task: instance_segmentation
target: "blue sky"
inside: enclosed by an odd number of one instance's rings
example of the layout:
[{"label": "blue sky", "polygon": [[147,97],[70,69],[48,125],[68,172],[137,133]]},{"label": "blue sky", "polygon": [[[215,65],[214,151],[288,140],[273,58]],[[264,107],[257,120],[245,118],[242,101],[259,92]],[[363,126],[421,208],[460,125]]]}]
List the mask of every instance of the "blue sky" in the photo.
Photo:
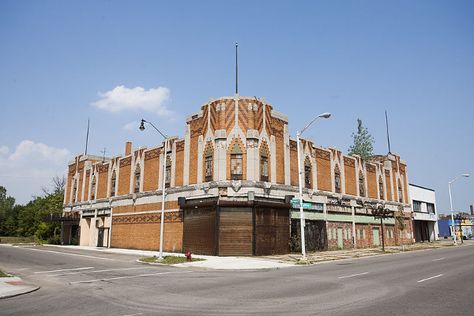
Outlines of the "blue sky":
[{"label": "blue sky", "polygon": [[[234,87],[234,42],[239,41],[239,91],[241,95],[264,97],[279,111],[287,114],[292,136],[313,116],[329,110],[334,116],[312,127],[305,133],[320,145],[337,147],[346,152],[351,142],[351,134],[356,128],[356,119],[361,118],[375,139],[375,152],[386,154],[384,110],[389,112],[392,149],[408,162],[409,182],[436,189],[439,211],[444,212],[449,209],[447,182],[459,174],[466,172],[474,173],[474,57],[474,3],[470,1],[197,1],[2,1],[0,7],[0,182],[22,204],[49,185],[52,175],[64,173],[68,160],[84,150],[87,117],[91,119],[89,152],[98,154],[105,147],[108,155],[122,153],[125,140],[131,140],[137,146],[153,146],[160,141],[158,135],[150,131],[140,133],[134,126],[142,117],[153,122],[168,134],[183,136],[186,116],[196,111],[211,97],[232,95]],[[474,175],[470,178],[460,180],[453,185],[455,208],[466,210],[474,201]]]}]

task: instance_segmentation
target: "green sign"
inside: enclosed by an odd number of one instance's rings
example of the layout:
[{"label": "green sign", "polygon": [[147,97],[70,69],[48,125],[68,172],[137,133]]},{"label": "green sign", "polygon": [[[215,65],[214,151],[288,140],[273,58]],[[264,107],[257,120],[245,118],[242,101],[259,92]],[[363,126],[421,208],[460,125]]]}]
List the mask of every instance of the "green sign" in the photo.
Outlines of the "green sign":
[{"label": "green sign", "polygon": [[[321,203],[307,202],[303,201],[303,209],[307,210],[322,211],[323,211],[323,204]],[[292,208],[297,209],[301,208],[300,207],[300,200],[298,199],[292,199],[290,202],[292,206]]]}]

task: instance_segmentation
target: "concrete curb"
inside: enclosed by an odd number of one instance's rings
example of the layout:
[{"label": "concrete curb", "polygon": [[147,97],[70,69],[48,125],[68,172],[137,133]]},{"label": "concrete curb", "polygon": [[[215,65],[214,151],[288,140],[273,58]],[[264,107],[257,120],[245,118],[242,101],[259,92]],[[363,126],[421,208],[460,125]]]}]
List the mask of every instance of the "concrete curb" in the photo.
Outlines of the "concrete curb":
[{"label": "concrete curb", "polygon": [[0,299],[5,299],[14,297],[25,294],[31,293],[40,289],[40,286],[33,285],[29,284],[9,284],[8,281],[12,282],[21,283],[24,281],[20,278],[15,276],[13,277],[8,277],[0,278]]}]

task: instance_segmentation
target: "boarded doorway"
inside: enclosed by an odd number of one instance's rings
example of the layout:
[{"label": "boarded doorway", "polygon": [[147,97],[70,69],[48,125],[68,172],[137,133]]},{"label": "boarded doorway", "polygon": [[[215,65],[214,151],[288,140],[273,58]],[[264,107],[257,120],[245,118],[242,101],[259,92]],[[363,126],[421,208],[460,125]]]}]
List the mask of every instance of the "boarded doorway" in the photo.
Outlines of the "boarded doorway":
[{"label": "boarded doorway", "polygon": [[337,243],[338,249],[343,249],[344,247],[343,233],[343,229],[342,227],[338,227],[337,230]]},{"label": "boarded doorway", "polygon": [[252,233],[253,229],[252,218],[252,208],[244,208],[222,207],[219,214],[219,250],[218,254],[221,256],[232,255],[252,256]]},{"label": "boarded doorway", "polygon": [[204,209],[184,209],[183,242],[183,251],[189,251],[193,253],[208,255],[216,255],[216,212],[214,208]]},{"label": "boarded doorway", "polygon": [[380,239],[379,228],[377,227],[372,229],[373,237],[373,246],[378,246],[376,247],[380,246]]},{"label": "boarded doorway", "polygon": [[[307,251],[323,251],[328,249],[328,246],[326,230],[326,222],[322,220],[305,220],[305,245]],[[291,251],[301,251],[300,240],[300,219],[293,219],[291,222],[291,243],[292,247]]]},{"label": "boarded doorway", "polygon": [[255,245],[255,254],[259,256],[261,255],[284,254],[289,253],[289,238],[290,234],[289,229],[290,229],[289,222],[289,209],[271,208],[256,208],[255,213],[255,236],[256,240]]}]

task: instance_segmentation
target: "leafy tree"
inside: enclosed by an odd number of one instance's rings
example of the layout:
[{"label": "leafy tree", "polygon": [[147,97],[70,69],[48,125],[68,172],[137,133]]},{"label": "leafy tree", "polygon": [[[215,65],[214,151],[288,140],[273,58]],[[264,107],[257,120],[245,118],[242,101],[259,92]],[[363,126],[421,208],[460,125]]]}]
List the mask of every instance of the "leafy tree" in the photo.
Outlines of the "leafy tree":
[{"label": "leafy tree", "polygon": [[7,196],[7,192],[6,187],[0,186],[0,236],[5,236],[10,235],[12,230],[14,231],[16,227],[14,227],[16,220],[14,210],[15,200],[12,196]]},{"label": "leafy tree", "polygon": [[19,236],[26,237],[35,236],[38,241],[45,241],[49,243],[60,243],[60,223],[52,220],[55,216],[62,214],[62,208],[64,193],[64,187],[65,181],[64,177],[55,177],[53,180],[52,190],[43,188],[44,195],[36,197],[25,205],[14,205],[14,199],[6,196],[6,189],[0,186],[0,236]]},{"label": "leafy tree", "polygon": [[372,135],[368,131],[366,127],[364,127],[361,119],[357,119],[357,133],[352,133],[353,143],[349,148],[349,155],[355,155],[353,154],[359,155],[362,159],[366,160],[373,156],[373,149],[374,139]]}]

